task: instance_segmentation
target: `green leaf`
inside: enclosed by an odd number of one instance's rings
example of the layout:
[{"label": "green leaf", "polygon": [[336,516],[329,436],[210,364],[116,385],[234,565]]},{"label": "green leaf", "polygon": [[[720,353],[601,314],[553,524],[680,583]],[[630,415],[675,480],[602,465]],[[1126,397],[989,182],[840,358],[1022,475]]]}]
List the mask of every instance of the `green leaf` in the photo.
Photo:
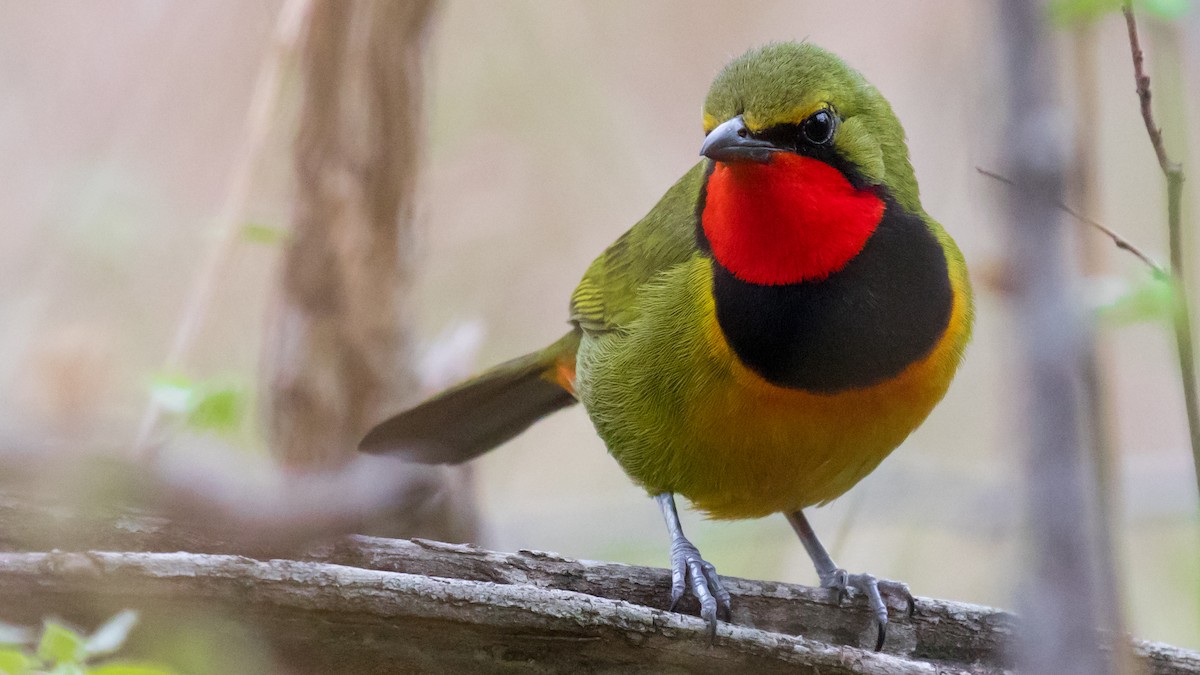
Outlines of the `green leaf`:
[{"label": "green leaf", "polygon": [[275,245],[283,242],[287,239],[289,235],[287,231],[281,228],[259,223],[247,223],[242,226],[241,233],[242,239],[248,242]]},{"label": "green leaf", "polygon": [[40,662],[20,651],[9,649],[0,649],[0,673],[7,675],[24,675],[34,667],[40,665]]},{"label": "green leaf", "polygon": [[180,375],[159,374],[152,380],[151,395],[163,409],[180,416],[189,429],[200,431],[213,431],[224,434],[234,433],[240,428],[249,408],[247,388],[242,382],[231,382],[228,378],[199,382]]},{"label": "green leaf", "polygon": [[136,663],[123,663],[113,662],[89,670],[87,675],[179,675],[176,670],[156,665]]},{"label": "green leaf", "polygon": [[84,667],[76,663],[69,662],[65,662],[57,665],[50,671],[50,675],[87,675]]},{"label": "green leaf", "polygon": [[151,383],[151,398],[166,411],[178,413],[189,413],[195,406],[198,396],[196,383],[184,375],[161,373],[154,376]]},{"label": "green leaf", "polygon": [[1053,0],[1048,6],[1048,11],[1052,22],[1060,26],[1066,26],[1093,21],[1109,13],[1120,11],[1121,5],[1121,0]]},{"label": "green leaf", "polygon": [[1168,21],[1178,19],[1187,14],[1191,8],[1191,0],[1141,0],[1140,5],[1144,8],[1146,12]]},{"label": "green leaf", "polygon": [[1147,276],[1132,284],[1125,284],[1109,299],[1099,304],[1096,308],[1098,318],[1106,324],[1118,326],[1169,319],[1173,311],[1174,303],[1174,292],[1170,280],[1152,276]]},{"label": "green leaf", "polygon": [[46,620],[40,641],[37,648],[37,656],[44,661],[57,664],[79,662],[85,657],[84,639],[79,634],[60,624]]},{"label": "green leaf", "polygon": [[[1123,0],[1052,0],[1048,6],[1048,10],[1051,21],[1061,27],[1091,22],[1101,18],[1108,14],[1120,12]],[[1135,0],[1135,8],[1163,20],[1175,20],[1187,14],[1191,10],[1192,0]]]},{"label": "green leaf", "polygon": [[229,433],[238,430],[245,415],[246,405],[246,398],[243,391],[234,387],[228,387],[205,392],[188,415],[187,424],[191,429],[216,431],[222,433]]},{"label": "green leaf", "polygon": [[99,655],[110,654],[118,650],[124,643],[138,619],[137,611],[125,610],[115,615],[102,625],[86,640],[85,647],[86,653],[89,657]]}]

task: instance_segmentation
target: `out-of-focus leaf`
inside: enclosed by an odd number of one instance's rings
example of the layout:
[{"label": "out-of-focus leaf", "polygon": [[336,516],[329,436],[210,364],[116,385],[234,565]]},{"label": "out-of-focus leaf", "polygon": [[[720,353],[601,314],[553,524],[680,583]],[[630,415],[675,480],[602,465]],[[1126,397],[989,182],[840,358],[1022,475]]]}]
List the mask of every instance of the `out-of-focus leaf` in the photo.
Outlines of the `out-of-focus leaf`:
[{"label": "out-of-focus leaf", "polygon": [[234,387],[225,387],[203,392],[188,417],[187,424],[192,429],[213,431],[224,433],[236,431],[243,420],[246,408],[246,397],[241,389]]},{"label": "out-of-focus leaf", "polygon": [[1062,26],[1093,21],[1109,13],[1119,11],[1121,7],[1121,0],[1052,0],[1048,7],[1051,20],[1056,24]]},{"label": "out-of-focus leaf", "polygon": [[40,665],[38,661],[20,651],[8,649],[0,649],[0,673],[7,675],[24,675],[37,665]]},{"label": "out-of-focus leaf", "polygon": [[151,397],[165,410],[177,413],[188,413],[194,409],[198,396],[196,383],[183,375],[161,373],[154,376],[151,385]]},{"label": "out-of-focus leaf", "polygon": [[50,671],[50,675],[86,675],[87,672],[84,667],[76,663],[68,662],[64,662],[57,665]]},{"label": "out-of-focus leaf", "polygon": [[[1094,21],[1108,14],[1120,12],[1123,0],[1052,0],[1048,6],[1048,10],[1051,20],[1059,26],[1067,26]],[[1186,15],[1191,8],[1192,0],[1136,0],[1135,5],[1137,9],[1164,20],[1174,20]]]},{"label": "out-of-focus leaf", "polygon": [[288,232],[281,228],[260,223],[247,223],[242,226],[241,233],[242,239],[248,242],[274,245],[285,241],[288,237]]},{"label": "out-of-focus leaf", "polygon": [[224,434],[238,431],[245,417],[248,405],[247,387],[240,383],[231,381],[227,378],[205,381],[196,381],[180,375],[160,374],[154,378],[152,385],[152,395],[162,408],[179,416],[189,428],[198,431],[213,431]]},{"label": "out-of-focus leaf", "polygon": [[237,621],[231,621],[232,617],[209,610],[197,608],[177,623],[172,623],[169,630],[161,630],[161,625],[143,624],[137,635],[145,637],[146,650],[141,658],[155,662],[172,664],[182,673],[275,673],[279,669],[260,633]]},{"label": "out-of-focus leaf", "polygon": [[1123,292],[1115,294],[1109,300],[1097,304],[1096,309],[1099,320],[1111,325],[1127,325],[1144,322],[1165,320],[1169,318],[1173,310],[1174,292],[1170,281],[1153,276],[1148,275],[1138,282],[1126,285]]},{"label": "out-of-focus leaf", "polygon": [[137,611],[125,610],[115,615],[102,625],[86,640],[85,647],[86,653],[89,657],[99,655],[110,654],[118,650],[124,643],[138,619]]},{"label": "out-of-focus leaf", "polygon": [[80,662],[85,657],[85,642],[84,638],[72,630],[55,622],[47,621],[44,625],[43,632],[37,648],[37,656],[44,661],[57,664],[71,664]]},{"label": "out-of-focus leaf", "polygon": [[133,663],[123,663],[115,662],[92,668],[88,670],[88,675],[178,675],[178,672],[169,668],[149,664]]},{"label": "out-of-focus leaf", "polygon": [[1188,13],[1191,8],[1191,0],[1141,0],[1141,4],[1147,12],[1165,20],[1174,20],[1180,18]]}]

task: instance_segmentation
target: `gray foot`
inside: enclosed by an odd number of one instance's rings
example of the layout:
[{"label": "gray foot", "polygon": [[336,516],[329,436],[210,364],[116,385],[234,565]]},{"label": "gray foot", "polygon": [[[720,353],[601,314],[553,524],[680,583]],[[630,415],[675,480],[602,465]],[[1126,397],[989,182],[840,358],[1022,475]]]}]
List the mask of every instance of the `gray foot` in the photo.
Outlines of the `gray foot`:
[{"label": "gray foot", "polygon": [[887,607],[882,598],[882,594],[903,598],[906,602],[908,615],[912,616],[915,610],[915,601],[907,585],[901,582],[886,580],[880,580],[869,574],[850,574],[846,570],[838,568],[827,574],[821,576],[821,587],[837,591],[839,605],[851,589],[863,593],[866,597],[878,630],[878,635],[874,651],[881,651],[886,638],[888,619]]},{"label": "gray foot", "polygon": [[726,618],[731,613],[731,596],[724,587],[713,565],[702,558],[697,548],[686,537],[680,536],[673,539],[671,549],[671,571],[672,575],[671,610],[675,607],[688,588],[701,604],[700,616],[708,622],[710,635],[710,639],[715,639],[719,611],[723,611]]},{"label": "gray foot", "polygon": [[670,610],[674,609],[688,588],[701,604],[701,617],[707,621],[709,628],[710,640],[715,640],[719,609],[723,610],[727,619],[730,615],[731,598],[718,576],[714,565],[704,560],[697,548],[684,536],[672,492],[663,492],[654,497],[660,507],[671,538],[671,563],[672,585]]}]

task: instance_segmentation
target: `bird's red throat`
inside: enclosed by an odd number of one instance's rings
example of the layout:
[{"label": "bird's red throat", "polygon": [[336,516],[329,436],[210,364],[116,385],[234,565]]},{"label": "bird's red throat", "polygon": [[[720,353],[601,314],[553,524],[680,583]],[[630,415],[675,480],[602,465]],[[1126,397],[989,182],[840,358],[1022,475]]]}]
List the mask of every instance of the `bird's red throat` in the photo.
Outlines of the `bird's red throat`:
[{"label": "bird's red throat", "polygon": [[715,259],[741,281],[762,285],[781,285],[822,279],[841,269],[860,252],[882,218],[886,206],[874,191],[855,188],[840,171],[822,161],[780,151],[767,163],[749,161],[728,163],[717,162],[708,180],[701,224]]}]

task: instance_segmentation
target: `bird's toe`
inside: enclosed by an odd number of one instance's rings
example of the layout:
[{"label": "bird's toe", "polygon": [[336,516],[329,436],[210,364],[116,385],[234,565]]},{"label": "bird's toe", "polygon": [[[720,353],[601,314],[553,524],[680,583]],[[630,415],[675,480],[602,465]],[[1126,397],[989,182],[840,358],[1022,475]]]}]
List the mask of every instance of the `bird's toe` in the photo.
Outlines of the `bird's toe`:
[{"label": "bird's toe", "polygon": [[671,607],[673,611],[685,592],[690,591],[700,604],[700,616],[708,623],[710,639],[715,639],[718,621],[722,612],[728,617],[731,612],[731,596],[720,579],[715,566],[702,558],[695,546],[685,539],[675,541],[672,547],[672,576]]}]

